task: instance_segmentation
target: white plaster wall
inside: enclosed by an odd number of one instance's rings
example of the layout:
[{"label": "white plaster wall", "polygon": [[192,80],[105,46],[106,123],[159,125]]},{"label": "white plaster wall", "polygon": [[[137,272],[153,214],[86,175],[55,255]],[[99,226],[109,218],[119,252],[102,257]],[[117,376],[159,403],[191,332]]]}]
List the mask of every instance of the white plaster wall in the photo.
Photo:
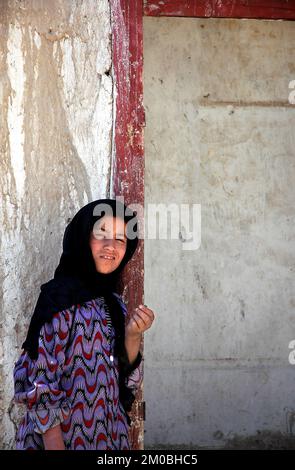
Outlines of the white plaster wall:
[{"label": "white plaster wall", "polygon": [[21,1],[1,1],[0,18],[0,86],[1,108],[0,142],[1,148],[0,188],[0,216],[1,232],[0,247],[1,351],[1,448],[13,448],[15,425],[19,418],[18,412],[11,402],[13,390],[12,371],[14,363],[21,351],[20,347],[25,338],[28,324],[39,293],[40,285],[51,278],[61,255],[63,233],[66,225],[77,210],[88,202],[109,195],[112,132],[113,90],[111,71],[111,36],[109,4],[107,0],[77,0],[65,1],[61,0]]},{"label": "white plaster wall", "polygon": [[274,445],[281,446],[295,433],[295,369],[288,361],[290,340],[295,339],[294,311],[295,307],[294,250],[295,192],[295,107],[288,104],[289,82],[295,78],[294,22],[243,20],[172,18],[144,18],[144,103],[146,111],[145,154],[145,196],[146,210],[149,203],[200,203],[202,207],[202,246],[196,251],[182,251],[183,240],[145,240],[145,300],[157,313],[157,325],[145,338],[145,376],[144,391],[146,406],[145,446],[190,446],[219,447],[234,445],[248,447],[257,439],[260,446],[271,439]]}]

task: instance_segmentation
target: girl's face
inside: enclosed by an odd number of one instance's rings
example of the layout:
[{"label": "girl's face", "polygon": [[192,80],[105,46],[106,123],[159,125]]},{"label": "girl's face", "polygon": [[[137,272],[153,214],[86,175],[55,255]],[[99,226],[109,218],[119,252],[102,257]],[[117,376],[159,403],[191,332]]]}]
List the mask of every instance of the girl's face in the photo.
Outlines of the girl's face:
[{"label": "girl's face", "polygon": [[98,220],[94,225],[90,235],[90,247],[97,271],[101,273],[106,274],[113,272],[120,264],[125,254],[127,246],[127,238],[125,232],[125,221],[118,217],[113,217],[109,215],[106,215]]}]

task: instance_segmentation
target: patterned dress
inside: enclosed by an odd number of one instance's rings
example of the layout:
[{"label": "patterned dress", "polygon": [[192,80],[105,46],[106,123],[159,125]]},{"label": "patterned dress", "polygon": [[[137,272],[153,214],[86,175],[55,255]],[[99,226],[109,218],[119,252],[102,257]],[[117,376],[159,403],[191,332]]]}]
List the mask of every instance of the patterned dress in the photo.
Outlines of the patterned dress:
[{"label": "patterned dress", "polygon": [[[119,399],[118,372],[118,358],[113,356],[114,340],[114,331],[102,296],[80,305],[71,307],[53,315],[52,322],[44,324],[40,330],[38,356],[37,360],[32,360],[24,350],[14,366],[14,401],[24,407],[25,414],[16,434],[16,450],[39,450],[44,449],[42,434],[50,428],[60,424],[66,450],[130,450],[130,445],[128,439],[129,419]],[[126,384],[132,388],[134,394],[142,381],[142,357],[139,351]],[[127,309],[120,296],[116,294],[125,315],[127,315]]]}]

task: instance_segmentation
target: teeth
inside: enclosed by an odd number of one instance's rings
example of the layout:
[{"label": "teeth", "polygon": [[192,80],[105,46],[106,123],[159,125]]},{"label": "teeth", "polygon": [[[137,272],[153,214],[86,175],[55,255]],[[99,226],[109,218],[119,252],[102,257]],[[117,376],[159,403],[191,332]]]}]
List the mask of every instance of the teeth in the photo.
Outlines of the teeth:
[{"label": "teeth", "polygon": [[113,257],[101,256],[105,259],[111,259],[109,260],[115,259]]}]

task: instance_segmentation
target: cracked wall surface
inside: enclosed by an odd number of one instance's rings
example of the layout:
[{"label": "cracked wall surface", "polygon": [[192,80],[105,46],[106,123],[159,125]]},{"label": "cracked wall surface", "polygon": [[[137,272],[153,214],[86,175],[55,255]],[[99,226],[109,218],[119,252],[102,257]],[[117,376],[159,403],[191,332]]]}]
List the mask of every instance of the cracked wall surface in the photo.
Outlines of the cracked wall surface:
[{"label": "cracked wall surface", "polygon": [[1,415],[1,448],[13,448],[15,427],[21,415],[12,402],[13,386],[12,373],[14,362],[21,351],[20,347],[25,338],[28,324],[39,293],[40,285],[50,279],[59,260],[62,247],[62,237],[66,225],[77,210],[88,202],[109,195],[112,145],[113,87],[111,72],[111,36],[109,4],[107,0],[73,0],[69,1],[59,0],[2,0],[0,14],[1,39],[0,44],[0,76],[1,118],[0,133],[1,157],[0,180],[0,218],[1,228],[0,253],[1,369],[0,411]]},{"label": "cracked wall surface", "polygon": [[158,313],[157,326],[145,337],[145,399],[146,403],[145,444],[151,446],[231,447],[245,447],[286,446],[295,441],[294,365],[289,364],[289,342],[294,339],[295,279],[294,235],[295,205],[294,185],[295,177],[295,107],[289,103],[289,82],[295,78],[295,22],[183,18],[157,18],[145,17],[144,22],[144,103],[146,111],[145,150],[145,203],[179,203],[202,204],[201,245],[197,251],[183,251],[182,227],[178,240],[145,240],[145,301]]}]

